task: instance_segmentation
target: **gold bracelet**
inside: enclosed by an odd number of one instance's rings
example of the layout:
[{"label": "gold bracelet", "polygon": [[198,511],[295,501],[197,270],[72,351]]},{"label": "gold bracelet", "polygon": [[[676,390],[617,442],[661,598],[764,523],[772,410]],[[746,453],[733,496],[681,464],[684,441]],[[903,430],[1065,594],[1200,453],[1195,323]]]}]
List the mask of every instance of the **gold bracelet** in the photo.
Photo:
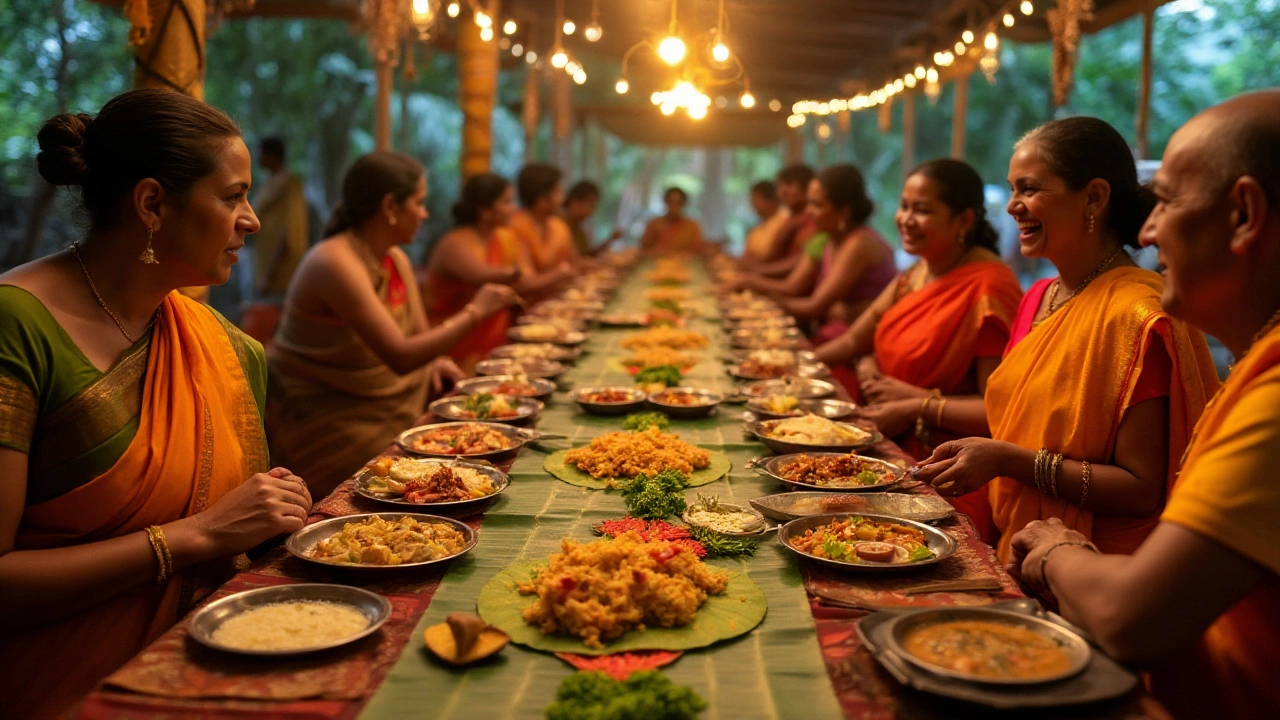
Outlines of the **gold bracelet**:
[{"label": "gold bracelet", "polygon": [[1082,462],[1082,484],[1079,507],[1085,510],[1087,502],[1092,470],[1090,462],[1086,460]]},{"label": "gold bracelet", "polygon": [[1048,589],[1048,581],[1045,575],[1045,567],[1050,555],[1055,549],[1065,546],[1071,546],[1087,548],[1095,553],[1099,552],[1095,545],[1090,542],[1072,541],[1063,541],[1055,544],[1046,550],[1042,556],[1039,567],[1039,575],[1042,583]]},{"label": "gold bracelet", "polygon": [[1050,491],[1049,496],[1055,499],[1059,498],[1057,487],[1057,476],[1064,459],[1063,453],[1054,454],[1050,465],[1047,479]]},{"label": "gold bracelet", "polygon": [[1034,465],[1034,484],[1036,489],[1044,495],[1044,471],[1046,462],[1049,456],[1047,449],[1043,447],[1037,452]]},{"label": "gold bracelet", "polygon": [[942,427],[943,412],[947,401],[947,397],[940,397],[936,415],[936,421],[934,424],[935,427],[940,428]]},{"label": "gold bracelet", "polygon": [[156,580],[156,584],[164,584],[173,574],[173,566],[172,557],[162,529],[157,526],[147,526],[146,532],[158,561],[159,569]]}]

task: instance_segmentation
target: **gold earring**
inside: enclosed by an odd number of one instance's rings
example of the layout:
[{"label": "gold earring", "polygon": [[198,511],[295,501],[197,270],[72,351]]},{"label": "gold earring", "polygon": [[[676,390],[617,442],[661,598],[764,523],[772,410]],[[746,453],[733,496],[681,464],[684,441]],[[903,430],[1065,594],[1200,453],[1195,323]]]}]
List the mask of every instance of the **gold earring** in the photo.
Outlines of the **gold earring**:
[{"label": "gold earring", "polygon": [[143,252],[139,255],[138,259],[144,264],[153,265],[159,264],[156,258],[152,244],[154,229],[148,228],[147,245]]},{"label": "gold earring", "polygon": [[957,237],[957,244],[961,246],[965,245],[966,236],[968,231],[961,231]]},{"label": "gold earring", "polygon": [[1087,215],[1087,231],[1089,234],[1093,234],[1095,230],[1095,216],[1091,213]]},{"label": "gold earring", "polygon": [[392,215],[389,219],[389,224],[393,226],[395,226],[398,222],[396,217]]}]

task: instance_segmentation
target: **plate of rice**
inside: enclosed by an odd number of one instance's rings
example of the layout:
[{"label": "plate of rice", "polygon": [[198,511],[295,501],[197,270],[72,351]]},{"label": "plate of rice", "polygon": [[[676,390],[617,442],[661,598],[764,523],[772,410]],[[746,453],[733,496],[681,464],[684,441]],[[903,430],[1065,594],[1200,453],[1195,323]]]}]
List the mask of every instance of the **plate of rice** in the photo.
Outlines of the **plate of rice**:
[{"label": "plate of rice", "polygon": [[191,638],[202,645],[228,653],[261,656],[281,656],[317,652],[356,642],[376,632],[391,618],[392,605],[386,598],[364,589],[337,584],[301,583],[255,589],[235,594],[208,604],[194,614],[186,627]]}]

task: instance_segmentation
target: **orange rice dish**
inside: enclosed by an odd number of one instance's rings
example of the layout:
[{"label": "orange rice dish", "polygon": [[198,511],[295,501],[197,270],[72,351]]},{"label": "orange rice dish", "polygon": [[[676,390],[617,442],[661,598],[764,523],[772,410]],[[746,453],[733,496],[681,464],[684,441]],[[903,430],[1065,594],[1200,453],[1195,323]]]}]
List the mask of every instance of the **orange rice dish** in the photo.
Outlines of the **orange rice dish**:
[{"label": "orange rice dish", "polygon": [[616,639],[633,629],[641,631],[650,625],[668,628],[689,625],[709,595],[724,594],[729,576],[704,564],[689,550],[663,540],[645,542],[632,530],[613,539],[582,543],[567,538],[562,541],[561,552],[551,553],[547,566],[534,569],[534,577],[518,585],[520,594],[538,596],[537,601],[523,610],[523,619],[547,635],[561,633],[581,638],[586,646],[600,649],[605,641]]},{"label": "orange rice dish", "polygon": [[643,474],[651,476],[668,469],[674,469],[687,474],[710,465],[710,457],[707,451],[685,442],[673,433],[664,433],[655,426],[642,431],[622,431],[608,433],[597,437],[588,445],[569,451],[565,458],[566,464],[572,465],[596,478],[628,478]]},{"label": "orange rice dish", "polygon": [[660,326],[645,331],[631,334],[622,340],[621,347],[630,350],[636,350],[641,348],[659,346],[677,350],[684,350],[706,348],[709,340],[699,332],[678,329],[668,326]]}]

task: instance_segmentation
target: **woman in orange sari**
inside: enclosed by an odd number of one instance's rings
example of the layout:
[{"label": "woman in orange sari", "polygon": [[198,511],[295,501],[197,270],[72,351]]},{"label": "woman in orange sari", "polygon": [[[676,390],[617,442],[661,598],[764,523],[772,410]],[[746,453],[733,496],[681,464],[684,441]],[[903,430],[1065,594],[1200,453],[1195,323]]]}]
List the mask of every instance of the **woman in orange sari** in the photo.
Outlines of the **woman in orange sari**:
[{"label": "woman in orange sari", "polygon": [[[975,170],[963,162],[943,158],[918,166],[906,179],[895,219],[904,249],[921,260],[898,276],[844,334],[816,349],[817,358],[837,369],[857,360],[856,382],[867,404],[861,412],[919,460],[929,456],[936,444],[957,437],[988,434],[985,414],[980,406],[956,400],[980,399],[1009,339],[1009,329],[1023,291],[1016,277],[995,252],[997,237],[986,217],[983,182]],[[953,504],[971,516],[986,538],[991,536],[990,511],[981,490],[977,495],[951,499]]]},{"label": "woman in orange sari", "polygon": [[[515,208],[514,189],[509,181],[495,174],[487,173],[471,177],[466,183],[460,200],[453,209],[456,227],[437,241],[428,258],[423,286],[424,305],[429,319],[437,321],[455,314],[476,296],[487,282],[508,285],[523,296],[537,296],[557,285],[567,276],[567,271],[557,269],[540,273],[536,270],[526,248],[506,226]],[[507,331],[513,320],[513,313],[508,310],[493,315],[473,328],[449,349],[449,354],[468,372],[493,349],[507,341]]]},{"label": "woman in orange sari", "polygon": [[0,618],[0,692],[6,717],[43,718],[64,714],[98,683],[164,631],[208,591],[230,577],[235,556],[275,536],[301,528],[312,504],[304,482],[284,468],[268,469],[261,417],[265,378],[262,348],[208,308],[177,294],[177,288],[225,283],[246,236],[259,228],[245,195],[251,182],[250,156],[233,121],[217,110],[177,92],[135,89],[110,101],[98,115],[58,115],[39,131],[39,171],[52,184],[79,188],[92,229],[71,248],[0,275]]},{"label": "woman in orange sari", "polygon": [[699,252],[703,247],[703,240],[699,223],[683,214],[688,199],[685,191],[674,186],[667,189],[664,194],[664,202],[667,208],[667,213],[652,220],[647,224],[640,243],[641,250],[648,256],[667,256],[689,254]]},{"label": "woman in orange sari", "polygon": [[1038,283],[1023,297],[1004,359],[988,381],[985,404],[992,440],[972,438],[942,443],[919,469],[919,476],[949,495],[962,495],[987,485],[995,524],[1001,536],[996,553],[1007,561],[1010,537],[1032,521],[1054,517],[1093,540],[1104,552],[1131,553],[1155,527],[1193,426],[1219,382],[1203,336],[1160,309],[1161,277],[1135,266],[1123,246],[1134,244],[1152,205],[1137,182],[1135,167],[1126,142],[1113,128],[1096,118],[1079,117],[1054,121],[1032,131],[1019,142],[1010,163],[1008,210],[1018,221],[1022,254],[1049,259],[1059,271],[1059,278]]}]

